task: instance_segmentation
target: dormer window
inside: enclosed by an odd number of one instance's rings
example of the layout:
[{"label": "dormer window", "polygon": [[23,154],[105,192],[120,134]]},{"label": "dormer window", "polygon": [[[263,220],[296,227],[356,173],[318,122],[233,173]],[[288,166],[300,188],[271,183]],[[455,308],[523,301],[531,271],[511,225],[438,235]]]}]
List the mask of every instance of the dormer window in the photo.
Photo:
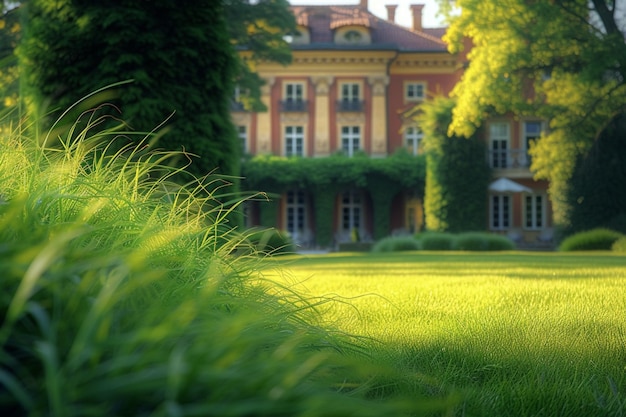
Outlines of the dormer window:
[{"label": "dormer window", "polygon": [[362,39],[362,35],[358,31],[352,30],[351,30],[344,34],[344,38],[349,42],[352,43],[357,43]]},{"label": "dormer window", "polygon": [[336,44],[357,45],[364,45],[371,44],[371,36],[368,28],[363,26],[351,25],[336,28],[335,31],[334,40]]},{"label": "dormer window", "polygon": [[310,43],[310,36],[308,28],[303,26],[298,26],[295,32],[285,37],[285,40],[289,43],[293,45],[302,45]]}]

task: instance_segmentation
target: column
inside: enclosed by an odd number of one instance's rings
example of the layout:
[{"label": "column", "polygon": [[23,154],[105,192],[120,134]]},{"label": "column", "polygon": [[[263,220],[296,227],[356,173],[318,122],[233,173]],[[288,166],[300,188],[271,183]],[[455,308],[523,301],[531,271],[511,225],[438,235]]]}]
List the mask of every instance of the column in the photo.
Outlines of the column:
[{"label": "column", "polygon": [[386,156],[388,151],[387,144],[387,105],[386,88],[389,82],[389,76],[372,76],[367,79],[372,88],[371,121],[371,130],[372,156]]},{"label": "column", "polygon": [[257,153],[262,154],[266,154],[271,152],[271,117],[273,104],[271,98],[271,88],[275,81],[275,77],[265,78],[266,83],[261,88],[261,100],[268,109],[264,112],[257,113]]},{"label": "column", "polygon": [[329,91],[333,81],[333,76],[325,76],[321,77],[314,77],[312,80],[315,86],[315,90],[316,94],[314,103],[315,103],[314,139],[314,156],[328,156],[330,152],[330,147],[329,143],[330,135],[330,123],[329,119],[330,113],[330,106]]}]

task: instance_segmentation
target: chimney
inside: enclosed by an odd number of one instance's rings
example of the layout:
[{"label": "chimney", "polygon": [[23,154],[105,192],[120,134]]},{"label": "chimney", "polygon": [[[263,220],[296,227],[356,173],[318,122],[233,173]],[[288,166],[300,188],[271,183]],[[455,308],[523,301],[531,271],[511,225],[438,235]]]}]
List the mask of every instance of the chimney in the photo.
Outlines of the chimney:
[{"label": "chimney", "polygon": [[391,23],[395,23],[395,16],[397,5],[386,5],[387,11],[387,20],[391,22]]},{"label": "chimney", "polygon": [[359,3],[360,8],[365,9],[363,10],[368,10],[368,0],[360,0],[360,5]]},{"label": "chimney", "polygon": [[412,30],[415,32],[421,32],[423,28],[422,27],[422,10],[424,6],[423,4],[414,4],[410,6],[413,16],[413,23]]}]

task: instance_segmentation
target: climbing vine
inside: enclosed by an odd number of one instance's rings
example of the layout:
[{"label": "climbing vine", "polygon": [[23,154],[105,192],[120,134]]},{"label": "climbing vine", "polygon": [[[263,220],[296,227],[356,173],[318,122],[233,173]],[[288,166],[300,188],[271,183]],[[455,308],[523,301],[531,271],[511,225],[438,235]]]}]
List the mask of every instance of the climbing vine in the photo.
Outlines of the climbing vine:
[{"label": "climbing vine", "polygon": [[[413,156],[404,151],[400,151],[386,158],[372,158],[362,155],[351,158],[343,155],[335,155],[325,158],[290,158],[267,155],[258,155],[242,163],[243,185],[244,190],[282,193],[290,189],[307,189],[312,196],[316,220],[316,234],[318,244],[324,246],[332,242],[332,232],[333,209],[335,195],[342,190],[353,188],[366,188],[373,200],[374,218],[374,239],[386,236],[389,232],[391,201],[396,194],[404,190],[410,190],[419,195],[424,195],[425,171],[425,156]],[[270,216],[262,216],[268,220]]]}]

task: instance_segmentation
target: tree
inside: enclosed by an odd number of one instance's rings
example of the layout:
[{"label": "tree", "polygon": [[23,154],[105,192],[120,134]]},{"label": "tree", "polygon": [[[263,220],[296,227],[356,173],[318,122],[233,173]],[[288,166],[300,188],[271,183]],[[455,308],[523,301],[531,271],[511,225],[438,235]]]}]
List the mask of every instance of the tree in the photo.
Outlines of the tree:
[{"label": "tree", "polygon": [[234,54],[228,37],[222,5],[209,0],[186,3],[184,8],[175,0],[152,2],[140,0],[120,0],[103,3],[79,0],[60,0],[53,4],[46,0],[31,0],[22,6],[26,23],[23,40],[18,49],[23,80],[28,87],[27,94],[39,115],[52,112],[53,117],[83,97],[103,87],[125,80],[133,80],[130,84],[117,88],[111,100],[121,111],[121,116],[135,131],[148,132],[158,126],[171,115],[159,146],[168,150],[184,150],[199,157],[189,168],[190,173],[203,176],[214,169],[223,174],[238,174],[238,145],[229,116],[229,102],[235,65]]},{"label": "tree", "polygon": [[469,139],[447,134],[456,101],[441,97],[420,105],[421,114],[416,116],[424,133],[424,147],[427,159],[425,193],[425,212],[426,228],[431,231],[450,232],[479,231],[486,227],[487,189],[491,173],[487,164],[476,163],[484,160],[485,151],[484,146],[474,134]]},{"label": "tree", "polygon": [[[454,0],[453,4],[461,14],[450,15],[450,27],[446,36],[451,52],[461,52],[470,39],[472,47],[468,54],[469,64],[460,83],[452,90],[458,101],[454,110],[450,133],[469,136],[489,114],[513,112],[519,115],[540,116],[550,121],[550,133],[538,141],[531,150],[533,158],[532,169],[537,177],[549,179],[557,223],[568,226],[567,190],[577,157],[589,149],[600,128],[618,111],[624,111],[626,104],[626,49],[624,23],[618,18],[625,15],[615,0]],[[443,5],[450,6],[451,2],[442,0]]]},{"label": "tree", "polygon": [[239,68],[236,79],[239,88],[242,93],[240,97],[246,109],[254,111],[262,111],[266,109],[260,98],[260,89],[264,82],[254,70],[257,63],[264,61],[276,62],[285,65],[290,64],[292,59],[291,51],[288,43],[285,39],[287,35],[295,33],[296,27],[295,17],[289,9],[289,4],[287,0],[263,0],[253,3],[248,0],[223,0],[231,40],[240,52],[239,59]]}]

